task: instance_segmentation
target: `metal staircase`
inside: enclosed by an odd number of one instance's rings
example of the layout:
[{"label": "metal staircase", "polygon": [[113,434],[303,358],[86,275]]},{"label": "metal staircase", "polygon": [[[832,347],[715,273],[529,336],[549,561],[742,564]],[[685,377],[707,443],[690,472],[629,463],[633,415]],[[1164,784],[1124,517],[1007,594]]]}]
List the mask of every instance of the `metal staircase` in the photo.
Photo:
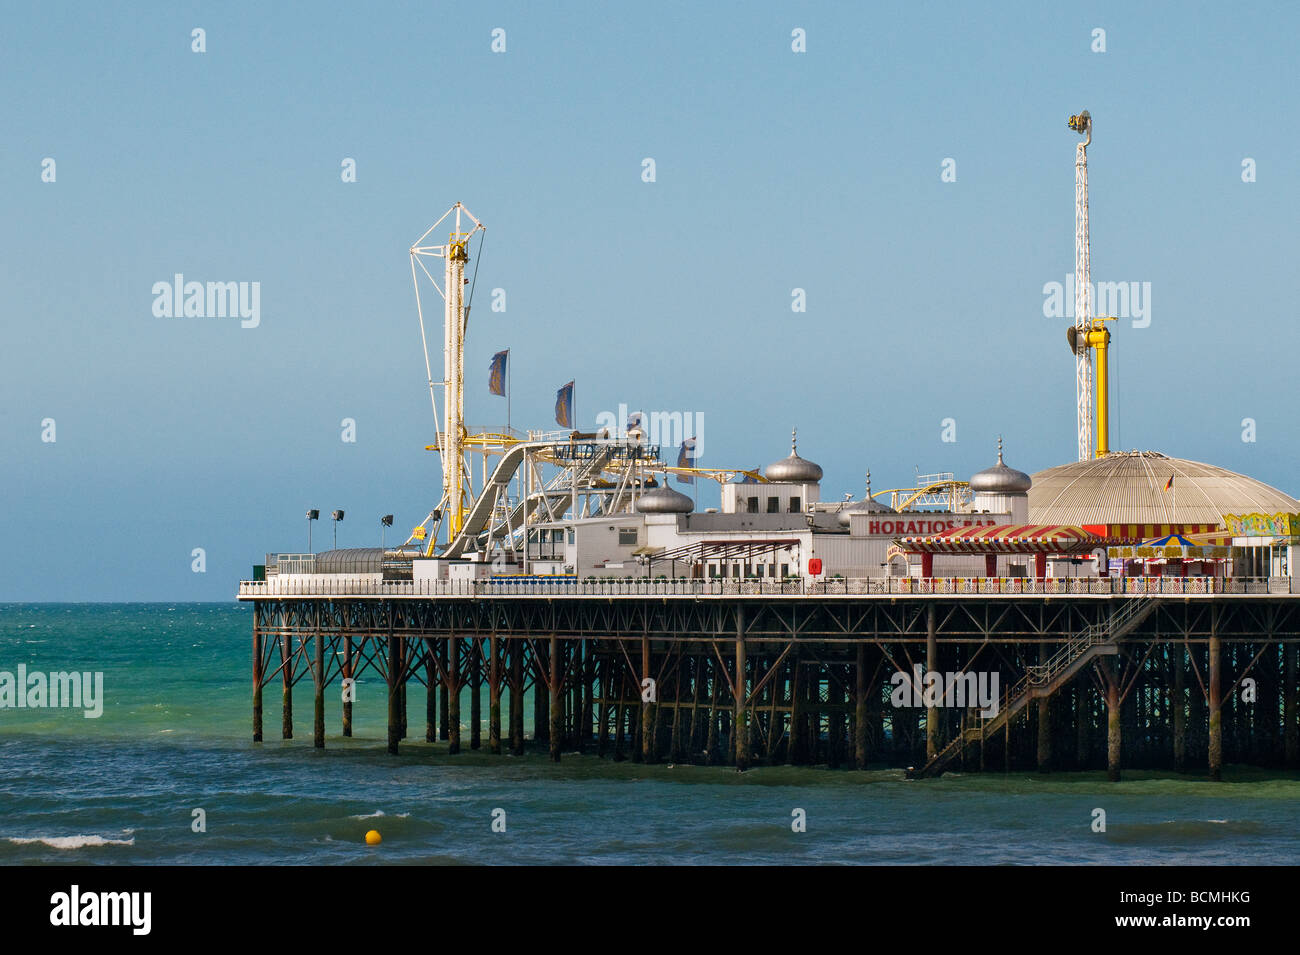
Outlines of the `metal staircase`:
[{"label": "metal staircase", "polygon": [[1051,696],[1064,686],[1097,657],[1119,654],[1119,642],[1146,619],[1156,606],[1156,596],[1148,595],[1128,599],[1101,623],[1094,624],[1074,635],[1044,663],[1027,667],[1026,675],[1003,694],[997,714],[968,726],[964,717],[961,731],[921,768],[908,770],[908,778],[928,778],[941,775],[948,764],[960,755],[968,744],[983,741],[1004,727],[1033,700]]}]

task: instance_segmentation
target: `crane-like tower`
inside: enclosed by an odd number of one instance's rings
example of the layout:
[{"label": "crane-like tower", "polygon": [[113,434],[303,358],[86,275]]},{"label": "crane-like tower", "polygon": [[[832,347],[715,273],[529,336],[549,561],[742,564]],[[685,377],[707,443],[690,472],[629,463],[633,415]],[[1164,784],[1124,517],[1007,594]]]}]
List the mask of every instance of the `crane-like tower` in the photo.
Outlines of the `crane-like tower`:
[{"label": "crane-like tower", "polygon": [[1076,389],[1079,462],[1093,458],[1093,381],[1089,334],[1092,328],[1091,315],[1090,252],[1087,147],[1091,143],[1092,121],[1087,110],[1069,118],[1067,126],[1085,138],[1076,146],[1075,235],[1075,283],[1074,326],[1069,329],[1069,341],[1076,358]]},{"label": "crane-like tower", "polygon": [[[435,389],[440,383],[444,393],[442,425],[437,444],[441,459],[443,491],[438,509],[446,516],[450,539],[460,531],[471,488],[465,462],[466,430],[464,418],[464,344],[468,311],[465,299],[465,267],[469,260],[469,243],[474,234],[485,231],[485,227],[458,201],[414,243],[409,251],[431,400],[435,417],[439,416]],[[417,265],[444,300],[444,379],[435,383],[432,374],[419,290]],[[450,216],[455,216],[447,244],[426,246],[421,243]],[[425,258],[445,259],[443,283],[441,287],[425,265]]]}]

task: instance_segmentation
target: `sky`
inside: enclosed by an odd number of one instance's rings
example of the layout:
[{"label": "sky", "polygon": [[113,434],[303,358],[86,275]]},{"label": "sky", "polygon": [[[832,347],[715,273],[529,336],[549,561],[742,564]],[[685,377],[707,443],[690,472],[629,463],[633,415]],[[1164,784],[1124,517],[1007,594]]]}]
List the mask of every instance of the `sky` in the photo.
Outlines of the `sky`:
[{"label": "sky", "polygon": [[[490,355],[509,347],[515,427],[552,428],[556,388],[573,379],[580,428],[621,406],[688,413],[705,423],[700,466],[752,468],[786,456],[796,426],[800,453],[824,466],[823,500],[860,493],[869,467],[874,490],[911,485],[918,471],[968,475],[991,463],[1002,434],[1008,463],[1031,473],[1076,457],[1074,370],[1063,317],[1045,315],[1045,286],[1073,274],[1075,143],[1066,118],[1087,108],[1095,121],[1089,160],[1093,279],[1139,290],[1145,313],[1112,324],[1112,445],[1208,461],[1300,494],[1300,442],[1287,356],[1300,345],[1294,294],[1300,190],[1295,4],[1135,4],[429,3],[6,5],[0,32],[0,178],[0,492],[0,601],[227,600],[267,552],[306,549],[305,509],[345,509],[338,546],[377,546],[381,514],[394,513],[400,538],[438,502],[440,478],[407,248],[457,200],[486,225],[466,352],[468,422],[501,423],[506,402],[486,391]],[[179,273],[193,281],[259,283],[257,323],[211,316],[159,317],[154,287]],[[328,518],[313,529],[315,550],[333,542]]]}]

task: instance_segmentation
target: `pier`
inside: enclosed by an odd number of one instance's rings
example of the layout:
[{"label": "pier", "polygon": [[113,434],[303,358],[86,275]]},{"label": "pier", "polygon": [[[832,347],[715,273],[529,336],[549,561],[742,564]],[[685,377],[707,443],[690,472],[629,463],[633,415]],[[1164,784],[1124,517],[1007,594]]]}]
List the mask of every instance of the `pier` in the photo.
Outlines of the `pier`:
[{"label": "pier", "polygon": [[[343,701],[342,680],[374,673],[388,686],[387,750],[395,755],[411,733],[409,705],[425,696],[424,740],[445,740],[449,757],[467,748],[519,755],[541,749],[555,762],[571,751],[621,759],[734,765],[820,765],[833,768],[900,767],[921,778],[949,771],[1104,770],[1116,781],[1124,769],[1172,769],[1220,778],[1226,763],[1294,769],[1300,760],[1300,598],[1291,578],[884,578],[789,582],[732,580],[504,581],[310,581],[289,578],[241,582],[238,599],[252,603],[253,740],[262,741],[267,690],[281,692],[281,738],[294,737],[293,692],[305,679],[313,694],[313,745],[325,748],[332,719],[343,737],[351,734],[351,704]],[[996,713],[971,698],[926,699],[924,674],[953,674],[970,687],[996,673]],[[531,740],[525,740],[525,705],[533,705]]]}]

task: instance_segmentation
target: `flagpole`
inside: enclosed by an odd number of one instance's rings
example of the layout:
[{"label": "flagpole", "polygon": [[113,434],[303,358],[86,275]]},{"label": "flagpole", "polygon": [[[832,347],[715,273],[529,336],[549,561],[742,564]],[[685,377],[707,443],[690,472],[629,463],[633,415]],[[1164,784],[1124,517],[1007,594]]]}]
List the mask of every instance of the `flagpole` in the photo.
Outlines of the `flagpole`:
[{"label": "flagpole", "polygon": [[511,435],[511,394],[512,390],[511,383],[511,370],[510,351],[509,347],[506,352],[507,381],[506,385],[507,407],[507,435]]}]

